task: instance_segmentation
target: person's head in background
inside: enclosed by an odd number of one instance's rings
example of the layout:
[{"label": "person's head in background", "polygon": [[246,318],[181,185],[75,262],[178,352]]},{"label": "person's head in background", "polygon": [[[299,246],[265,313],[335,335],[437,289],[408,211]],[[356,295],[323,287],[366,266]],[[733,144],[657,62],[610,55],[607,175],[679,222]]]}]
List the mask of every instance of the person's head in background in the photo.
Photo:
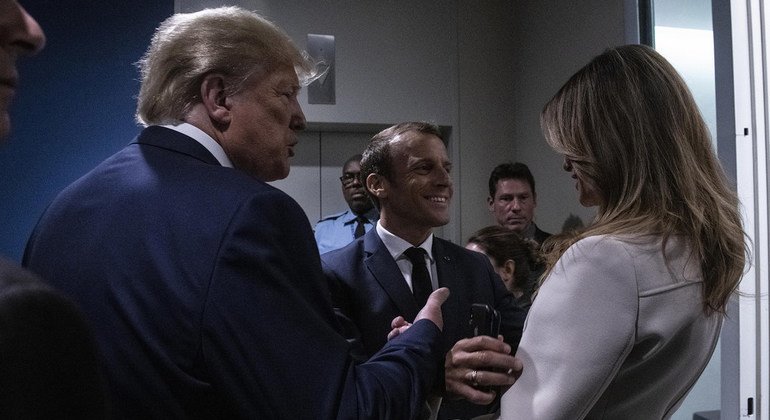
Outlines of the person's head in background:
[{"label": "person's head in background", "polygon": [[362,215],[373,208],[373,204],[366,193],[363,183],[360,177],[362,155],[358,154],[349,158],[343,165],[341,180],[343,196],[349,207],[352,212],[357,215]]},{"label": "person's head in background", "polygon": [[573,76],[546,105],[541,115],[541,124],[546,141],[557,152],[564,155],[564,168],[575,180],[580,204],[599,207],[594,222],[578,235],[554,247],[548,261],[554,261],[570,245],[581,238],[602,234],[659,235],[665,242],[672,237],[680,237],[689,242],[694,257],[700,261],[704,283],[704,311],[723,311],[729,296],[736,286],[743,268],[746,251],[736,195],[729,185],[715,154],[708,129],[688,88],[674,68],[654,49],[640,45],[628,45],[609,49],[595,58]]},{"label": "person's head in background", "polygon": [[533,221],[535,208],[537,204],[534,178],[527,165],[519,162],[513,163],[508,162],[496,166],[491,173],[488,181],[489,195],[487,200],[489,211],[493,214],[496,221],[499,225],[520,233],[529,227]]},{"label": "person's head in background", "polygon": [[433,124],[425,122],[405,122],[389,127],[374,136],[363,153],[361,164],[361,178],[375,206],[380,212],[380,222],[385,229],[414,245],[421,243],[428,237],[434,227],[443,226],[449,222],[449,207],[453,192],[453,185],[450,173],[452,166],[439,128]]},{"label": "person's head in background", "polygon": [[42,49],[45,43],[45,36],[41,28],[33,17],[29,15],[23,7],[14,0],[0,0],[0,144],[4,141],[10,131],[10,120],[9,109],[11,101],[19,84],[19,76],[16,66],[16,60],[20,56],[33,54]]},{"label": "person's head in background", "polygon": [[499,225],[485,227],[472,234],[468,240],[466,248],[487,255],[496,272],[501,278],[509,291],[514,294],[517,298],[523,295],[530,276],[532,267],[539,263],[540,259],[537,249],[537,244],[530,240],[524,238],[514,231]]},{"label": "person's head in background", "polygon": [[235,167],[262,181],[271,181],[284,178],[289,174],[289,158],[293,156],[298,131],[305,128],[305,118],[297,99],[299,89],[318,75],[315,63],[297,47],[284,31],[257,14],[235,7],[225,7],[172,16],[162,23],[153,38],[150,46],[140,62],[141,85],[138,97],[137,120],[144,125],[189,123],[202,130],[219,143]]}]

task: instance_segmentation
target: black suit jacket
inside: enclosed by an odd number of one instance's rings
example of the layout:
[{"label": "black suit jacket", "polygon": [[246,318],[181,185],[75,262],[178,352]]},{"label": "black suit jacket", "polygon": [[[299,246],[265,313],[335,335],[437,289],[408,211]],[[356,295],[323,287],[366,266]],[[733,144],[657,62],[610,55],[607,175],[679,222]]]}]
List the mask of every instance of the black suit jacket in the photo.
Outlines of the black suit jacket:
[{"label": "black suit jacket", "polygon": [[19,419],[69,418],[86,419],[103,419],[108,417],[106,396],[94,339],[78,308],[70,301],[51,289],[30,273],[0,258],[0,418]]},{"label": "black suit jacket", "polygon": [[93,327],[107,366],[107,374],[117,416],[132,418],[249,418],[284,419],[383,418],[406,419],[415,416],[435,374],[439,330],[431,321],[421,321],[413,333],[393,342],[365,364],[356,365],[335,318],[310,225],[299,205],[285,193],[240,171],[222,166],[201,144],[182,134],[160,126],[143,129],[136,140],[63,191],[48,208],[29,241],[24,262],[82,305]]},{"label": "black suit jacket", "polygon": [[540,228],[535,225],[535,232],[533,238],[538,244],[542,245],[543,242],[551,236],[552,236],[552,234],[541,230]]},{"label": "black suit jacket", "polygon": [[[385,345],[391,321],[400,314],[410,321],[414,318],[419,309],[412,293],[396,263],[378,235],[375,228],[346,247],[322,255],[324,272],[332,290],[332,300],[352,342],[360,342],[365,357],[373,354]],[[450,288],[450,295],[442,310],[445,324],[442,350],[444,354],[460,339],[471,337],[473,332],[469,322],[472,303],[487,303],[501,312],[501,333],[513,349],[514,355],[520,339],[526,312],[515,304],[513,296],[508,292],[499,276],[495,273],[487,257],[482,254],[468,250],[440,238],[434,237],[432,253],[435,260],[439,286]],[[479,407],[477,414],[484,414],[484,409]],[[447,407],[452,402],[446,401]]]}]

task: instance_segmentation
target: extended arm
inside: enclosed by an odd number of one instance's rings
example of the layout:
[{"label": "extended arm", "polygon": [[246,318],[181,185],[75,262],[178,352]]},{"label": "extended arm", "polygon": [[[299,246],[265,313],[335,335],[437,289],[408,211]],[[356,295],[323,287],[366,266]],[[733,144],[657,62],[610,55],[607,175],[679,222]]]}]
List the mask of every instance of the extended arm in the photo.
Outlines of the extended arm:
[{"label": "extended arm", "polygon": [[223,394],[236,401],[250,401],[252,412],[239,413],[248,418],[255,414],[282,419],[285,413],[294,413],[294,418],[413,418],[419,410],[434,377],[438,357],[436,350],[440,330],[435,323],[423,320],[386,346],[367,362],[357,365],[350,354],[349,344],[339,332],[310,228],[299,206],[287,196],[275,190],[247,202],[233,218],[232,228],[223,241],[219,263],[213,272],[203,326],[203,355],[212,384],[223,389]]}]

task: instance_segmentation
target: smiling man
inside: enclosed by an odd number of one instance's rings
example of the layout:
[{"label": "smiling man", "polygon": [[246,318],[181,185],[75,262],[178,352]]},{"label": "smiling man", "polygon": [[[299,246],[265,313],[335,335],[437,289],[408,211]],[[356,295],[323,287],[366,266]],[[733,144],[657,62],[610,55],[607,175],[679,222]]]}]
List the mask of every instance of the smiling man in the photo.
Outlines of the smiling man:
[{"label": "smiling man", "polygon": [[[515,350],[521,334],[525,313],[514,304],[513,296],[508,292],[484,255],[470,251],[433,235],[432,229],[449,223],[453,184],[450,174],[452,167],[439,128],[432,124],[421,122],[406,122],[387,128],[373,137],[363,154],[360,175],[371,198],[380,211],[380,219],[374,229],[345,247],[322,255],[326,275],[331,287],[333,303],[350,339],[362,348],[362,360],[384,347],[394,316],[402,315],[410,323],[429,292],[439,287],[448,287],[452,292],[443,309],[445,323],[443,349],[446,354],[444,382],[440,383],[439,395],[446,395],[439,418],[467,418],[489,412],[496,393],[488,386],[504,386],[513,382],[513,376],[506,374],[516,363],[510,352]],[[502,316],[502,341],[489,337],[473,337],[469,320],[472,303],[484,303],[498,309]],[[456,399],[464,398],[475,404]],[[486,354],[486,363],[480,356]]]},{"label": "smiling man", "polygon": [[432,293],[419,321],[366,362],[357,364],[336,320],[308,219],[295,200],[265,182],[287,177],[298,131],[306,126],[297,96],[300,86],[314,75],[314,65],[281,29],[254,13],[233,6],[174,15],[161,24],[139,66],[142,74],[137,116],[145,127],[135,140],[64,190],[46,210],[27,245],[24,263],[81,304],[94,329],[104,360],[115,418],[240,418],[257,419],[416,418],[444,354],[437,352],[442,324],[440,306],[447,290]]},{"label": "smiling man", "polygon": [[358,154],[351,157],[344,163],[340,179],[342,188],[343,197],[348,205],[349,209],[343,212],[324,217],[315,226],[314,233],[320,254],[345,246],[371,229],[379,218],[378,212],[367,195],[360,179],[360,163],[362,156]]}]

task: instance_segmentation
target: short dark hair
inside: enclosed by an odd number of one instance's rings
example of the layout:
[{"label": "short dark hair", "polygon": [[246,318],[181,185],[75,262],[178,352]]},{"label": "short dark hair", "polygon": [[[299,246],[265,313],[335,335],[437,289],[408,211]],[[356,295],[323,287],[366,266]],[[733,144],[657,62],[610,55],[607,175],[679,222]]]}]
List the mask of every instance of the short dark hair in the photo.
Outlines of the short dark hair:
[{"label": "short dark hair", "polygon": [[392,162],[391,147],[392,141],[401,135],[407,132],[416,132],[436,136],[444,142],[444,139],[439,127],[433,123],[425,122],[403,122],[387,128],[374,135],[367,146],[362,155],[360,178],[365,188],[367,194],[379,211],[380,207],[377,197],[373,196],[368,189],[365,182],[369,175],[373,173],[382,176],[392,182]]},{"label": "short dark hair", "polygon": [[526,164],[519,162],[511,163],[511,161],[497,165],[492,171],[489,178],[489,195],[494,199],[496,193],[497,183],[499,180],[510,179],[514,179],[523,180],[529,183],[533,196],[536,197],[535,182],[534,178],[530,170]]},{"label": "short dark hair", "polygon": [[514,231],[502,226],[496,225],[483,228],[472,234],[468,241],[477,245],[492,259],[497,266],[502,266],[508,259],[515,262],[514,275],[514,283],[517,287],[524,288],[532,271],[536,269],[541,262],[537,243],[529,239],[524,238]]}]

